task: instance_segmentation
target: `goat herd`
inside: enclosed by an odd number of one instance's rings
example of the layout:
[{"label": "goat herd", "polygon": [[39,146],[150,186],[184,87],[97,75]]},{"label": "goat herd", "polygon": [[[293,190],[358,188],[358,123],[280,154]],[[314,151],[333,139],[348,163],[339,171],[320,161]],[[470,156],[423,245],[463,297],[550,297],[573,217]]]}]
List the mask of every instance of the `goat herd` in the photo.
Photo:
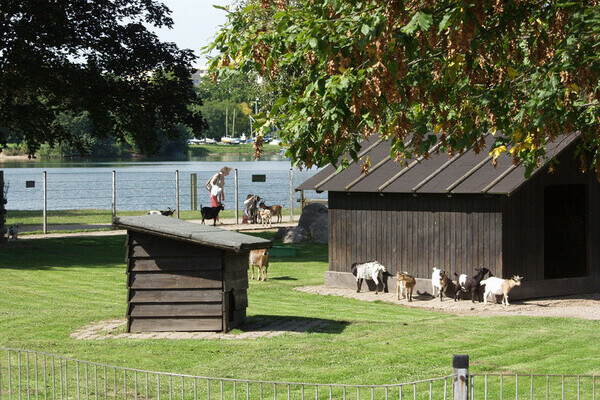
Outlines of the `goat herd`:
[{"label": "goat herd", "polygon": [[[267,206],[262,198],[257,195],[248,195],[244,203],[243,223],[251,223],[255,224],[259,223],[265,226],[272,225],[274,218],[276,223],[282,222],[282,206],[277,204],[271,206]],[[213,219],[213,225],[216,225],[220,211],[225,209],[224,204],[214,207],[201,207],[200,211],[202,218],[202,222],[204,225],[206,219],[207,220]],[[147,213],[150,215],[160,215],[171,216],[176,211],[169,207],[167,210],[151,210]]]},{"label": "goat herd", "polygon": [[[491,272],[486,267],[474,268],[477,272],[472,276],[465,274],[459,275],[455,273],[456,281],[451,280],[445,271],[434,267],[431,279],[433,298],[438,292],[441,302],[444,296],[452,298],[457,301],[469,295],[474,303],[476,298],[480,303],[483,289],[483,301],[485,305],[490,294],[494,295],[494,301],[496,295],[503,295],[502,305],[509,305],[508,294],[515,286],[520,286],[522,277],[516,275],[509,279],[503,279],[492,276]],[[372,280],[375,284],[377,294],[379,290],[379,283],[381,282],[384,290],[387,291],[387,277],[392,276],[383,265],[376,261],[362,263],[353,263],[351,270],[356,279],[357,287],[357,292],[360,292],[363,280]],[[410,303],[417,280],[406,272],[397,272],[397,299],[406,298]],[[489,278],[484,279],[487,273]]]}]

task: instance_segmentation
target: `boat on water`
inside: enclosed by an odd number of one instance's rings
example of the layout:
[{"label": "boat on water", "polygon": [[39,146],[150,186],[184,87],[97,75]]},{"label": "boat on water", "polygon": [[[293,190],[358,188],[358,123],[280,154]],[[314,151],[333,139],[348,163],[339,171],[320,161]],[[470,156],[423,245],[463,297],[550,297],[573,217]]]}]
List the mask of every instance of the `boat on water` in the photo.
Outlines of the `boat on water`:
[{"label": "boat on water", "polygon": [[240,142],[241,141],[237,138],[228,136],[224,136],[222,137],[221,138],[221,143],[226,144],[239,144]]}]

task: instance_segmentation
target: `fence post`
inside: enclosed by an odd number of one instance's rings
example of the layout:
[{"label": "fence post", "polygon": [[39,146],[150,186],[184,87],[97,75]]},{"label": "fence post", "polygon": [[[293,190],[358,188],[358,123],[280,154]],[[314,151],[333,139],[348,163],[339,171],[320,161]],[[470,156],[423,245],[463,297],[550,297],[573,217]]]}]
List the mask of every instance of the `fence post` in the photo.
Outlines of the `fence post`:
[{"label": "fence post", "polygon": [[7,233],[7,228],[5,227],[6,219],[6,213],[5,204],[7,203],[7,199],[5,199],[4,172],[0,169],[0,243],[5,243],[8,239],[5,234]]},{"label": "fence post", "polygon": [[294,207],[293,200],[293,194],[294,190],[293,187],[293,170],[294,169],[290,168],[290,221],[292,222],[294,221],[293,212]]},{"label": "fence post", "polygon": [[234,192],[235,210],[235,221],[236,225],[239,224],[239,214],[238,197],[239,193],[238,192],[238,171],[237,167],[234,171],[234,183],[235,188]]},{"label": "fence post", "polygon": [[453,355],[453,400],[469,400],[469,355]]},{"label": "fence post", "polygon": [[47,234],[47,173],[45,170],[43,173],[43,234]]},{"label": "fence post", "polygon": [[192,173],[191,175],[190,173],[191,183],[190,185],[191,189],[191,196],[190,200],[191,204],[191,210],[196,212],[197,208],[197,175],[196,173]]},{"label": "fence post", "polygon": [[116,217],[116,172],[114,169],[112,172],[112,219],[114,220]]},{"label": "fence post", "polygon": [[180,218],[179,193],[179,170],[176,170],[175,173],[175,180],[176,186],[175,184],[176,198],[175,196],[176,204],[176,216],[178,220]]}]

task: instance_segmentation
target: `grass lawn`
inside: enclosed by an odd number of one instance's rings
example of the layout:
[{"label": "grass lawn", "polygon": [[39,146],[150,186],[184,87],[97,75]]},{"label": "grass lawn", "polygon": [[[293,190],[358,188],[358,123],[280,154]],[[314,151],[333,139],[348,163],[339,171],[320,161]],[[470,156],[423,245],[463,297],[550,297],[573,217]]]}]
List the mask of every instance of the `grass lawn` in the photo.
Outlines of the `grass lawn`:
[{"label": "grass lawn", "polygon": [[297,286],[322,284],[327,265],[327,246],[317,244],[299,244],[300,256],[296,259],[272,259],[268,282],[250,281],[248,316],[276,318],[318,318],[328,320],[329,326],[322,331],[248,340],[177,340],[145,339],[75,340],[69,336],[73,331],[95,322],[124,317],[126,300],[124,253],[124,236],[91,238],[23,240],[13,245],[0,247],[0,346],[43,351],[86,360],[150,370],[233,378],[357,384],[384,384],[451,374],[451,354],[470,354],[472,372],[500,372],[592,374],[600,372],[600,345],[597,339],[599,323],[594,321],[560,318],[508,317],[462,317],[384,303],[371,303],[338,297],[314,295],[291,290]]}]

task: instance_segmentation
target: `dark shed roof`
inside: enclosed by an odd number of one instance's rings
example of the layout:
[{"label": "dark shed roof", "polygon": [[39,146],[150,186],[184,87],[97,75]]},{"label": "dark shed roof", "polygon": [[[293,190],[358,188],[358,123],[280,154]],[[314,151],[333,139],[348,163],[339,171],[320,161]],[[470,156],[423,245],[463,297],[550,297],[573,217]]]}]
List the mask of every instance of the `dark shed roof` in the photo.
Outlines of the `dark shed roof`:
[{"label": "dark shed roof", "polygon": [[272,247],[272,242],[268,240],[226,230],[211,226],[203,225],[160,215],[143,215],[145,216],[122,217],[114,218],[113,225],[118,227],[184,241],[191,242],[220,249],[238,252],[245,250],[268,248]]},{"label": "dark shed roof", "polygon": [[[336,191],[359,192],[402,193],[413,193],[418,194],[429,193],[466,194],[480,193],[495,194],[510,194],[525,182],[525,167],[521,165],[514,166],[512,156],[503,153],[497,160],[498,164],[495,168],[488,150],[495,138],[489,134],[485,139],[487,145],[478,154],[472,149],[451,158],[444,154],[433,154],[427,159],[420,157],[404,165],[396,163],[390,155],[391,140],[383,141],[372,137],[363,143],[363,150],[359,153],[359,157],[369,156],[371,166],[368,175],[362,174],[359,163],[351,162],[347,169],[337,171],[332,165],[328,166],[295,189],[298,190]],[[554,157],[577,139],[580,135],[575,134],[561,137],[560,140],[546,144],[547,159]]]}]

